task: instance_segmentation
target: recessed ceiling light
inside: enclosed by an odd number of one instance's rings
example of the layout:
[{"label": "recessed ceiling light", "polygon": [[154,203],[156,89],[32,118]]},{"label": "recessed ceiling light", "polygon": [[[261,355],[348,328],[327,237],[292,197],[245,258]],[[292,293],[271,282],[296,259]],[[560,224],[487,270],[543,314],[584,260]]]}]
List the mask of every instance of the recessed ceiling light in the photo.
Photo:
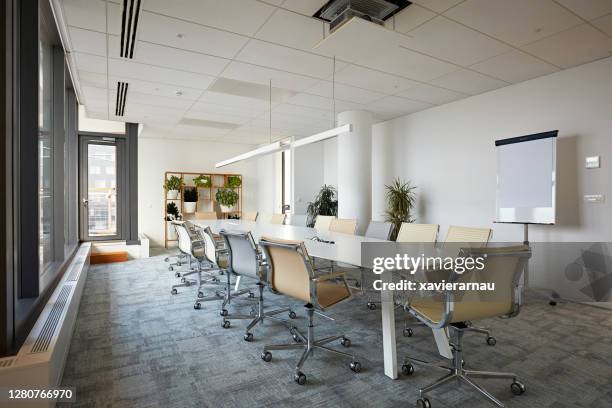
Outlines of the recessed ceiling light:
[{"label": "recessed ceiling light", "polygon": [[181,39],[184,38],[184,34],[182,33],[177,33],[176,37]]},{"label": "recessed ceiling light", "polygon": [[175,94],[177,95],[175,96],[179,96],[179,97],[183,95],[183,92],[181,90],[177,90]]}]

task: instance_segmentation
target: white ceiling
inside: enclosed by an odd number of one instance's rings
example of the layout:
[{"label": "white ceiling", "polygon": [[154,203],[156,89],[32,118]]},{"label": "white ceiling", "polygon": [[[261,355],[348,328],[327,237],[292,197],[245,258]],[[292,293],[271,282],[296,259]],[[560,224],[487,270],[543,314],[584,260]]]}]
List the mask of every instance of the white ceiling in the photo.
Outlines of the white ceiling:
[{"label": "white ceiling", "polygon": [[[121,58],[119,52],[123,1],[115,0],[59,0],[69,39],[67,46],[74,57],[82,102],[90,117],[114,120],[134,121],[175,134],[183,132],[192,138],[254,144],[269,141],[271,117],[273,139],[289,136],[301,137],[333,127],[333,110],[362,109],[372,111],[379,120],[386,120],[506,86],[612,55],[612,0],[413,0],[413,4],[386,22],[385,29],[360,20],[351,22],[329,36],[327,25],[310,17],[327,0],[143,0],[133,60]],[[124,117],[114,117],[117,81],[130,83]],[[267,90],[271,80],[273,90],[271,116]],[[333,76],[333,56],[336,60],[336,72]]]}]

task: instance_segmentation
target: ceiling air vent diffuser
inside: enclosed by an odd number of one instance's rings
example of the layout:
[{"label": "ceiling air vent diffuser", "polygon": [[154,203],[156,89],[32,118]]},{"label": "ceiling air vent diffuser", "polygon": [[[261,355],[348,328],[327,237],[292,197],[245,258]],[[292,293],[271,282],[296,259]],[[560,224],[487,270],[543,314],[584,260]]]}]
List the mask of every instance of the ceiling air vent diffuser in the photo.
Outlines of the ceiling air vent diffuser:
[{"label": "ceiling air vent diffuser", "polygon": [[116,108],[115,115],[118,116],[124,116],[125,106],[126,102],[127,92],[129,84],[125,82],[117,82]]},{"label": "ceiling air vent diffuser", "polygon": [[331,33],[353,17],[357,17],[382,25],[384,21],[411,4],[411,2],[406,0],[330,0],[313,15],[313,17],[330,23],[330,31]]},{"label": "ceiling air vent diffuser", "polygon": [[121,40],[120,57],[133,59],[135,40],[136,42],[136,34],[139,18],[141,0],[123,0],[122,24],[121,29]]}]

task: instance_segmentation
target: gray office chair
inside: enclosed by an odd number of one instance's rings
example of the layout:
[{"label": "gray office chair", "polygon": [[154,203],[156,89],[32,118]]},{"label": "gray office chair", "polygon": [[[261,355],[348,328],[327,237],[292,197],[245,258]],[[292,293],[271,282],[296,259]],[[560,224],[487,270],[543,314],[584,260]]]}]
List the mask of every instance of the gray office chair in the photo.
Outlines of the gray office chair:
[{"label": "gray office chair", "polygon": [[[192,223],[186,221],[179,224],[175,224],[178,240],[178,244],[179,250],[189,258],[189,265],[191,266],[195,260],[196,267],[180,275],[181,279],[181,283],[172,286],[171,294],[176,295],[179,287],[187,287],[198,284],[198,298],[204,297],[202,290],[202,285],[209,282],[216,283],[219,281],[214,272],[219,271],[206,259],[206,244],[204,239],[198,232],[196,228]],[[195,274],[195,279],[189,277]]]},{"label": "gray office chair", "polygon": [[221,229],[220,234],[224,241],[229,254],[228,277],[228,289],[229,291],[230,280],[229,276],[233,274],[244,278],[256,280],[259,292],[258,306],[254,316],[250,315],[233,314],[229,314],[226,309],[222,309],[223,322],[222,327],[229,328],[231,319],[252,319],[246,328],[244,340],[249,342],[253,340],[253,334],[251,330],[259,323],[263,324],[266,319],[274,320],[280,322],[289,328],[294,327],[286,321],[277,317],[278,314],[288,312],[289,317],[293,320],[296,316],[295,312],[290,308],[283,308],[265,312],[264,305],[263,291],[266,284],[266,271],[262,254],[257,247],[250,232],[232,232]]},{"label": "gray office chair", "polygon": [[307,226],[307,215],[299,214],[293,214],[289,217],[288,222],[289,225],[305,227]]},{"label": "gray office chair", "polygon": [[[190,255],[189,253],[186,253],[180,250],[179,246],[175,255],[168,256],[164,258],[165,262],[169,263],[168,268],[169,271],[174,271],[176,266],[180,267],[185,264],[189,264],[189,270],[191,270]],[[170,222],[170,226],[174,231],[178,239],[178,232],[177,228],[184,222],[175,220]],[[181,270],[177,270],[175,273],[175,277],[180,278],[181,276]],[[174,257],[174,262],[172,261]]]},{"label": "gray office chair", "polygon": [[365,235],[365,237],[385,240],[389,240],[390,238],[393,226],[391,223],[387,222],[374,221],[370,221],[367,229]]}]

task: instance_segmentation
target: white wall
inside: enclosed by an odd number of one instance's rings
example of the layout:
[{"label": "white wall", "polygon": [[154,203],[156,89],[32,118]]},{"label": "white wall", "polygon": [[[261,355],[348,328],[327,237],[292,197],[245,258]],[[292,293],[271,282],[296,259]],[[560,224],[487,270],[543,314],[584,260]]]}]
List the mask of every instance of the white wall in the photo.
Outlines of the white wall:
[{"label": "white wall", "polygon": [[[403,117],[376,126],[394,146],[389,158],[396,174],[416,184],[418,197],[416,212],[417,222],[441,224],[440,239],[444,239],[448,225],[459,225],[493,227],[495,241],[522,241],[522,225],[492,224],[495,216],[496,160],[494,140],[558,129],[557,156],[557,224],[553,226],[530,226],[531,242],[612,242],[612,187],[610,165],[612,158],[612,57],[602,60]],[[533,284],[560,290],[569,282],[564,277],[565,268],[571,260],[564,260],[540,252],[534,255],[530,276]],[[585,156],[601,155],[602,169],[584,169]],[[584,203],[583,194],[605,194],[605,203]],[[573,295],[583,286],[586,282],[575,282]]]},{"label": "white wall", "polygon": [[214,168],[217,161],[254,149],[251,145],[222,143],[182,139],[166,138],[156,130],[145,128],[139,138],[138,179],[139,187],[139,231],[151,239],[151,246],[164,246],[164,191],[163,186],[164,172],[172,171],[227,173],[239,173],[243,175],[243,210],[248,211],[257,210],[260,185],[260,180],[256,160],[245,161],[218,169]]},{"label": "white wall", "polygon": [[[392,160],[400,176],[411,181],[418,187],[417,221],[440,223],[442,238],[449,224],[491,226],[495,216],[495,194],[496,160],[494,140],[555,129],[559,130],[557,166],[558,188],[557,193],[558,221],[556,226],[532,226],[532,241],[608,240],[612,239],[612,184],[609,179],[610,169],[606,164],[612,160],[612,57],[592,63],[403,117],[378,126],[385,126],[387,134],[394,146]],[[496,240],[509,240],[521,238],[521,226],[496,224],[494,228]],[[585,170],[584,157],[590,155],[602,155],[603,168],[594,170]],[[583,194],[604,193],[608,198],[604,204],[587,204],[583,202]]]},{"label": "white wall", "polygon": [[324,184],[333,186],[337,188],[338,184],[338,163],[337,165],[338,154],[337,150],[338,146],[338,141],[336,137],[323,141],[323,158]]}]

